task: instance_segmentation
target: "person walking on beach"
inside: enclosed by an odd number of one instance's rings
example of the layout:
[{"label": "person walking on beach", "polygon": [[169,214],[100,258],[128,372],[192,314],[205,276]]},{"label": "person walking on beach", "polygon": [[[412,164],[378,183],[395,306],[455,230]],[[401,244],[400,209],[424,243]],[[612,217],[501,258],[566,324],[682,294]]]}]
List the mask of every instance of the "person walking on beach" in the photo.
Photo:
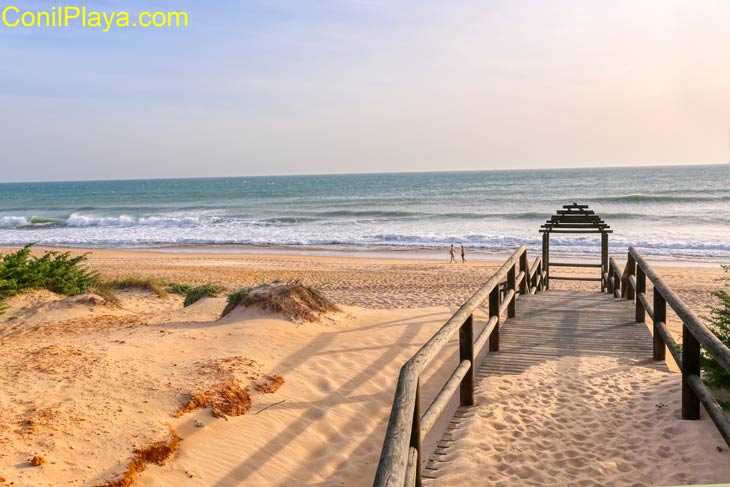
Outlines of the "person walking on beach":
[{"label": "person walking on beach", "polygon": [[465,255],[465,248],[462,244],[461,249],[461,255],[462,263],[464,263],[466,262]]},{"label": "person walking on beach", "polygon": [[450,250],[449,249],[450,259],[450,263],[456,263],[455,254],[455,248],[453,244],[452,243]]}]

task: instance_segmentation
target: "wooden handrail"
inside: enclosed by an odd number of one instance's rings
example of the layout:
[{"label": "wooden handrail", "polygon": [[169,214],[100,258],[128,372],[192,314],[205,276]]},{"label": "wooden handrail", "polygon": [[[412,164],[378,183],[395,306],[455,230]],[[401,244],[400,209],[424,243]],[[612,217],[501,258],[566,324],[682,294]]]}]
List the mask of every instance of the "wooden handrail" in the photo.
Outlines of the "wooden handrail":
[{"label": "wooden handrail", "polygon": [[654,290],[659,292],[681,320],[704,349],[727,370],[730,371],[730,348],[723,344],[717,336],[708,329],[704,324],[654,271],[634,247],[630,247],[629,251],[634,258],[638,267],[642,269],[646,276],[654,286]]},{"label": "wooden handrail", "polygon": [[[623,297],[636,302],[636,322],[643,322],[647,313],[653,320],[653,359],[664,360],[667,347],[682,373],[682,418],[690,420],[700,419],[700,402],[704,405],[706,410],[726,442],[730,447],[730,424],[716,400],[701,378],[701,349],[703,349],[723,367],[726,371],[730,372],[730,349],[713,333],[709,330],[651,267],[635,247],[630,247],[625,271],[621,274],[614,260],[610,258],[610,265],[613,283],[621,286],[621,294],[614,288],[613,292],[615,297]],[[668,304],[683,323],[682,343],[681,352],[667,327],[666,308]],[[646,279],[653,284],[653,306],[649,301],[646,289]]]},{"label": "wooden handrail", "polygon": [[[499,350],[499,330],[502,314],[506,312],[508,318],[515,315],[515,304],[520,295],[538,292],[544,289],[540,257],[528,268],[527,249],[524,244],[510,256],[496,273],[470,298],[456,312],[401,368],[397,384],[388,425],[374,483],[374,487],[408,487],[421,485],[422,439],[431,429],[447,406],[456,389],[460,389],[460,405],[465,406],[474,406],[474,359],[488,342],[490,351]],[[436,397],[421,416],[420,391],[420,375],[457,332],[459,332],[459,363]],[[487,300],[489,304],[489,318],[484,329],[474,341],[473,332],[473,314]],[[507,284],[505,299],[500,299],[500,284],[506,277]]]}]

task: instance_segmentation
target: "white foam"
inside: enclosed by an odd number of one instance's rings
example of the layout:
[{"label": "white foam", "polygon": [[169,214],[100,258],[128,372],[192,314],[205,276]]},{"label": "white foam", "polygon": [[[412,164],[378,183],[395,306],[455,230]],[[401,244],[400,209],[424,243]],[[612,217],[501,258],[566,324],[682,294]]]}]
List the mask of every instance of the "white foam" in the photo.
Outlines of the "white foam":
[{"label": "white foam", "polygon": [[0,227],[12,227],[25,226],[30,224],[30,220],[28,218],[19,216],[2,216],[0,219]]}]

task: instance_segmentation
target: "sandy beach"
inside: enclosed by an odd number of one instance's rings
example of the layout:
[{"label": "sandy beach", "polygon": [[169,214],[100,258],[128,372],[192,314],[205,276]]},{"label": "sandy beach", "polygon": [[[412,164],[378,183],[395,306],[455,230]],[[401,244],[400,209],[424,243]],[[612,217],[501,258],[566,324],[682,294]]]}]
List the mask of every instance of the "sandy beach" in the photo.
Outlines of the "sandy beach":
[{"label": "sandy beach", "polygon": [[[340,0],[336,1],[86,2],[16,2],[0,7],[0,162],[0,487],[660,487],[730,483],[730,301],[730,89],[730,1],[546,2]],[[604,291],[608,269],[622,284],[623,298]]]},{"label": "sandy beach", "polygon": [[[134,486],[222,486],[371,485],[378,458],[399,368],[498,267],[500,262],[449,263],[445,260],[323,256],[98,250],[88,254],[88,266],[108,278],[141,275],[187,284],[219,283],[231,291],[277,280],[297,280],[322,289],[341,309],[313,323],[295,322],[256,309],[238,309],[221,319],[226,297],[206,298],[184,309],[181,296],[172,294],[164,299],[140,290],[118,291],[120,305],[113,306],[97,296],[64,297],[37,291],[6,300],[9,308],[0,318],[0,485],[31,486],[118,486],[131,461],[151,445],[180,445],[162,465],[148,464],[134,482]],[[703,458],[707,464],[701,479],[685,468],[683,461],[665,461],[664,468],[675,469],[660,480],[728,480],[727,468],[707,477],[707,468],[728,463],[728,455],[707,417],[693,426],[685,424],[680,433],[698,443],[682,453],[685,459]],[[698,314],[704,314],[721,269],[660,267],[660,274]],[[679,396],[679,376],[647,377],[644,386],[651,394],[637,399],[654,415],[654,402],[665,402],[674,412]],[[222,383],[238,391],[237,414],[205,407],[180,412],[192,396],[219,389]],[[453,343],[424,380],[424,400],[436,393],[457,357]],[[609,387],[601,387],[599,404],[609,404],[632,391],[632,385],[643,379],[630,370],[616,375]],[[632,441],[667,445],[675,434],[665,429],[625,429],[621,433]],[[610,485],[654,485],[653,477],[628,475],[609,462],[602,471]],[[517,401],[527,384],[520,377],[492,384]],[[595,418],[586,427],[601,437],[609,437],[616,423]],[[530,471],[540,469],[540,442],[522,460]],[[598,289],[596,283],[556,283],[556,289]],[[574,366],[588,374],[613,364],[586,362]],[[534,372],[547,389],[554,377],[544,371]],[[542,403],[535,401],[521,405],[538,413]],[[479,450],[488,463],[493,456],[489,450]],[[28,462],[35,457],[43,459],[38,467]],[[654,452],[667,458],[665,449]]]}]

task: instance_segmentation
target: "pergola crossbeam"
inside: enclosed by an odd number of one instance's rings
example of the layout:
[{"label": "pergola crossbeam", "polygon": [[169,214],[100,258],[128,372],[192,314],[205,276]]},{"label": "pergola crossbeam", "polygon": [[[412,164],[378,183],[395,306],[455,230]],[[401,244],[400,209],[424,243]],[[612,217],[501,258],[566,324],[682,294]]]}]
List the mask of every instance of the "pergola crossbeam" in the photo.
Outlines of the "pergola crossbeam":
[{"label": "pergola crossbeam", "polygon": [[[601,267],[601,278],[582,278],[566,276],[554,276],[555,279],[564,280],[592,280],[601,281],[602,290],[605,290],[607,284],[604,279],[604,275],[608,267],[608,234],[613,233],[609,226],[587,205],[575,203],[564,205],[544,224],[540,227],[539,232],[543,234],[542,251],[543,255],[542,262],[546,287],[549,288],[550,272],[550,260],[549,256],[550,240],[550,234],[601,234],[601,263],[579,265],[579,267]],[[557,262],[554,266],[561,266]]]}]

